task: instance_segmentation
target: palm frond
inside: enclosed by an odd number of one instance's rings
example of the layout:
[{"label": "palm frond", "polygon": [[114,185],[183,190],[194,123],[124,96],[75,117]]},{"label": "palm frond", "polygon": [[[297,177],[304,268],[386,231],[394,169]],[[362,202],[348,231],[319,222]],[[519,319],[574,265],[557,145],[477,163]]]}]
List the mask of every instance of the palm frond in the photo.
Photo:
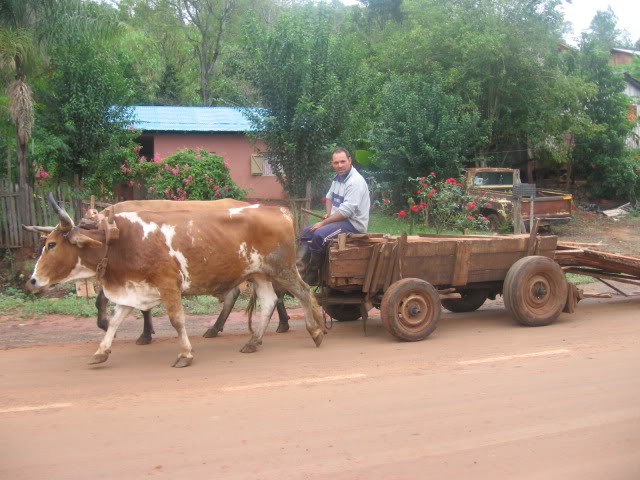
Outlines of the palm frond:
[{"label": "palm frond", "polygon": [[17,79],[10,84],[8,89],[9,111],[10,116],[17,128],[18,138],[21,143],[26,144],[31,135],[32,126],[34,121],[33,116],[33,101],[31,88],[23,80]]}]

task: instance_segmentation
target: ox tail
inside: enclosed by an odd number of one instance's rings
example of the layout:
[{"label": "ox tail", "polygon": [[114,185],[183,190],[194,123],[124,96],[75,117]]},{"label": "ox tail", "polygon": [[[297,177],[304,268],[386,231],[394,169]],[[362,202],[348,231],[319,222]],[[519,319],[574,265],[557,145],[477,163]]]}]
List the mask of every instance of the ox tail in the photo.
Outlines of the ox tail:
[{"label": "ox tail", "polygon": [[248,318],[248,327],[251,334],[255,333],[252,326],[252,316],[256,308],[257,300],[257,295],[255,287],[253,283],[250,283],[251,295],[245,312]]}]

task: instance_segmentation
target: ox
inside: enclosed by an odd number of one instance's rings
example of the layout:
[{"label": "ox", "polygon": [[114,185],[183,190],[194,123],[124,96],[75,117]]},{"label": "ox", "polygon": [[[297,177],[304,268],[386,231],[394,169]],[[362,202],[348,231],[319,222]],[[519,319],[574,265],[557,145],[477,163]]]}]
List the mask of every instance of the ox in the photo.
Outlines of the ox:
[{"label": "ox", "polygon": [[217,208],[162,212],[140,211],[116,213],[113,218],[119,231],[119,238],[111,243],[107,242],[107,233],[104,229],[84,230],[77,228],[68,214],[55,203],[50,193],[49,200],[60,219],[59,225],[47,236],[44,248],[27,285],[31,290],[42,290],[54,284],[99,276],[106,297],[116,305],[106,333],[90,364],[106,362],[111,352],[111,344],[120,324],[134,307],[145,311],[163,302],[180,340],[181,348],[173,367],[188,367],[193,361],[192,348],[186,331],[184,313],[181,301],[182,295],[223,295],[247,280],[253,282],[261,307],[260,325],[241,351],[247,353],[257,351],[277,301],[273,285],[297,298],[305,311],[306,326],[317,347],[321,344],[324,334],[319,306],[296,270],[296,249],[292,215],[287,209],[255,205],[226,209]]},{"label": "ox", "polygon": [[[204,209],[217,208],[225,209],[247,207],[249,203],[229,198],[212,201],[187,201],[179,202],[167,200],[136,200],[121,202],[104,210],[100,215],[108,215],[111,209],[113,213],[132,212],[143,210],[163,212],[167,211],[204,208]],[[240,289],[236,287],[225,295],[222,309],[214,325],[210,326],[203,336],[207,338],[214,338],[222,331],[240,293]],[[107,312],[108,301],[101,288],[98,294],[95,304],[98,311],[97,326],[106,332],[109,324]],[[143,311],[143,332],[135,342],[139,345],[145,345],[151,343],[154,331],[150,311]],[[279,318],[279,322],[276,332],[281,333],[289,330],[288,317],[283,300],[282,295],[278,295],[277,309]]]}]

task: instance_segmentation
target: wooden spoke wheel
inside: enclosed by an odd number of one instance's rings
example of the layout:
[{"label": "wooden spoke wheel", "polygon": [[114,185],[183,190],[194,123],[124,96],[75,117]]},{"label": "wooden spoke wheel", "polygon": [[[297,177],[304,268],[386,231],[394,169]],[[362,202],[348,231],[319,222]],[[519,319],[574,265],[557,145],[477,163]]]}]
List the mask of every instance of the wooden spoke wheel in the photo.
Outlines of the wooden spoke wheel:
[{"label": "wooden spoke wheel", "polygon": [[488,297],[488,292],[485,290],[469,290],[461,292],[461,298],[453,299],[445,299],[441,300],[442,306],[448,310],[456,313],[471,312],[476,310],[482,306]]},{"label": "wooden spoke wheel", "polygon": [[441,316],[441,306],[439,296],[434,287],[424,280],[413,278],[407,278],[395,282],[388,288],[383,297],[380,308],[382,319],[386,329],[397,338],[407,341],[418,341],[427,337],[434,331]]},{"label": "wooden spoke wheel", "polygon": [[568,286],[563,272],[559,265],[549,258],[540,256],[529,256],[521,259],[512,265],[508,272],[503,285],[503,294],[505,306],[517,322],[526,326],[544,326],[553,322],[561,313],[566,303]]},{"label": "wooden spoke wheel", "polygon": [[361,316],[361,309],[359,304],[331,304],[324,307],[325,312],[332,318],[338,321],[343,321],[341,322],[358,320]]}]

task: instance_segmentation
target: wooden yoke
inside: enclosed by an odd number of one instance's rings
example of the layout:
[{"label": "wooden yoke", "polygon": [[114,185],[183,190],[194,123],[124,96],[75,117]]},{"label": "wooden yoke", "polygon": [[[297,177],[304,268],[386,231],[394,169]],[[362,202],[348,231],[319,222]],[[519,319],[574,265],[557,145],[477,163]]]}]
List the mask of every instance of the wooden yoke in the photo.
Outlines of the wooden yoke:
[{"label": "wooden yoke", "polygon": [[119,230],[116,225],[113,218],[113,209],[109,209],[106,217],[103,217],[101,221],[101,227],[105,233],[105,240],[108,245],[119,239]]}]

